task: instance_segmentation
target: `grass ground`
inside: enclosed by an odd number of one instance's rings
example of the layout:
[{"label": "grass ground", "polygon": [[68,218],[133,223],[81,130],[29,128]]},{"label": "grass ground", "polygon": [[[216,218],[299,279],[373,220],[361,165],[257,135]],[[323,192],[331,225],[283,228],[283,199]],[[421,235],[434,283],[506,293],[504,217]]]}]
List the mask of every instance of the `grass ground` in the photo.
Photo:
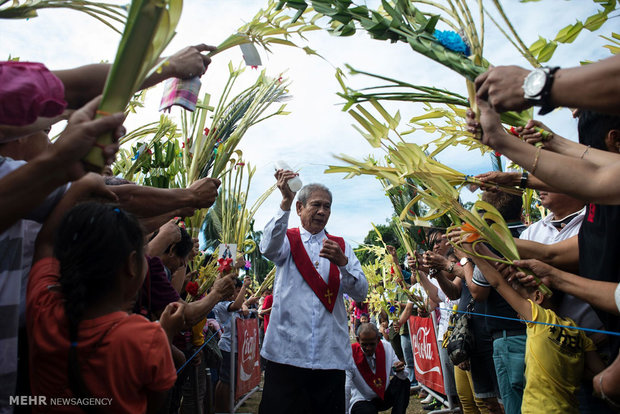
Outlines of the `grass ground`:
[{"label": "grass ground", "polygon": [[[251,396],[237,411],[237,413],[242,414],[258,414],[258,407],[261,397],[262,393],[258,391]],[[420,400],[415,397],[411,397],[409,406],[407,410],[407,414],[423,414],[427,412],[422,409],[422,404],[420,404]],[[389,410],[382,413],[389,413]],[[296,414],[295,412],[290,414]]]}]

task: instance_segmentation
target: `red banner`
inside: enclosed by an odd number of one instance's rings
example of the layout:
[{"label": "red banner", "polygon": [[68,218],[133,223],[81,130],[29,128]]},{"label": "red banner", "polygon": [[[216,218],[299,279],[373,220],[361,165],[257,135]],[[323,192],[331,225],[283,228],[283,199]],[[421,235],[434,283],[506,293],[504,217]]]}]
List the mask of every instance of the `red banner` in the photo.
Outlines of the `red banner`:
[{"label": "red banner", "polygon": [[244,319],[236,318],[237,346],[238,346],[237,355],[237,365],[235,399],[237,400],[255,387],[259,385],[261,376],[260,371],[258,334],[258,319],[254,318],[250,319]]},{"label": "red banner", "polygon": [[416,380],[435,391],[445,395],[444,384],[440,359],[434,327],[430,317],[424,318],[416,316],[411,316],[408,322],[415,364],[415,372]]}]

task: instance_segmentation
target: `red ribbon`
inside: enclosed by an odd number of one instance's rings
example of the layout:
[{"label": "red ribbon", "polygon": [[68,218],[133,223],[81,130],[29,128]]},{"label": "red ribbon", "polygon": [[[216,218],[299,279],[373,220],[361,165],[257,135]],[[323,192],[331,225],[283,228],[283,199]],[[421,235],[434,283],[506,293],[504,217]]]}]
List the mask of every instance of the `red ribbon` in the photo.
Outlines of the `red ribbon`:
[{"label": "red ribbon", "polygon": [[[334,263],[330,263],[330,269],[328,279],[328,283],[325,282],[312,263],[302,243],[299,228],[287,229],[287,236],[289,240],[291,248],[291,254],[297,268],[303,278],[314,292],[329,312],[333,312],[333,310],[339,290],[340,284],[340,272],[338,268]],[[327,235],[329,239],[337,242],[344,253],[345,247],[344,239],[335,236]]]},{"label": "red ribbon", "polygon": [[386,365],[385,350],[381,341],[379,339],[375,352],[375,359],[376,365],[375,373],[373,373],[359,343],[352,344],[352,348],[353,358],[357,368],[367,384],[382,400],[384,399],[386,386]]}]

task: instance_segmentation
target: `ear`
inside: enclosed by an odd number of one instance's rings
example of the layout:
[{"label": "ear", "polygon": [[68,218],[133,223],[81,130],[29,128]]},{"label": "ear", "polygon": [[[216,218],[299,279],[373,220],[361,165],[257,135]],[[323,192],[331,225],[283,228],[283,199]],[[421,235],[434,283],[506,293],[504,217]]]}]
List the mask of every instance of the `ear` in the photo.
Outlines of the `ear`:
[{"label": "ear", "polygon": [[620,130],[615,129],[611,129],[607,134],[605,138],[605,142],[606,146],[611,152],[620,153]]},{"label": "ear", "polygon": [[540,305],[544,301],[545,297],[538,288],[534,293],[534,299],[535,303]]},{"label": "ear", "polygon": [[132,278],[139,276],[141,271],[141,257],[138,257],[137,253],[134,249],[128,257],[126,265],[127,270],[127,274]]},{"label": "ear", "polygon": [[296,211],[299,216],[301,215],[301,213],[303,205],[301,201],[296,201]]}]

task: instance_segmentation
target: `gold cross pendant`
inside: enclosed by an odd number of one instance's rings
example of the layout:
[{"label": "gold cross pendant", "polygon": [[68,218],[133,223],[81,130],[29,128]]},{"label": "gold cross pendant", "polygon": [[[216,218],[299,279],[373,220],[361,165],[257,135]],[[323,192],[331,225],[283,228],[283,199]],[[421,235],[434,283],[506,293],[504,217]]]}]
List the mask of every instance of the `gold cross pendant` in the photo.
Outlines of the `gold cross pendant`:
[{"label": "gold cross pendant", "polygon": [[331,304],[331,298],[333,295],[329,289],[328,288],[325,295],[324,295],[327,299],[328,300],[328,304]]}]

